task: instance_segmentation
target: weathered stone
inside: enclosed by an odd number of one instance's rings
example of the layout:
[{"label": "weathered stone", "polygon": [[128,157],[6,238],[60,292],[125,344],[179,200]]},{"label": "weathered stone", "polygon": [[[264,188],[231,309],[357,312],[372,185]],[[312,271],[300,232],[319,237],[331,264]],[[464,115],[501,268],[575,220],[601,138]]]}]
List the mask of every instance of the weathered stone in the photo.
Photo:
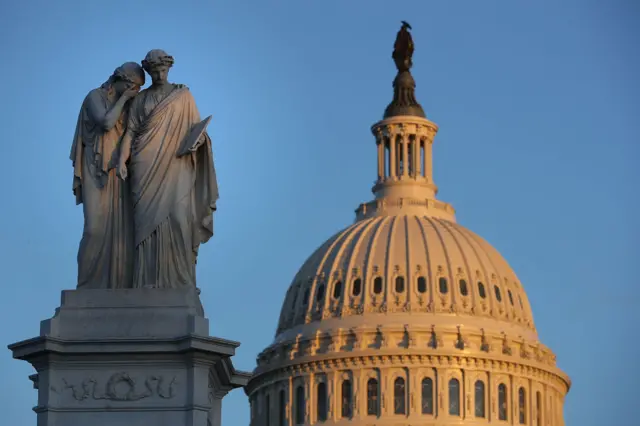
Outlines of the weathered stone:
[{"label": "weathered stone", "polygon": [[220,424],[221,399],[231,390],[245,385],[250,375],[235,370],[231,360],[239,343],[208,336],[209,329],[196,288],[179,289],[77,290],[62,292],[62,303],[53,318],[41,322],[41,336],[10,345],[14,358],[29,361],[39,373],[31,377],[38,392],[38,404],[34,409],[38,417],[38,426],[109,426],[113,425],[142,426],[214,426]]}]

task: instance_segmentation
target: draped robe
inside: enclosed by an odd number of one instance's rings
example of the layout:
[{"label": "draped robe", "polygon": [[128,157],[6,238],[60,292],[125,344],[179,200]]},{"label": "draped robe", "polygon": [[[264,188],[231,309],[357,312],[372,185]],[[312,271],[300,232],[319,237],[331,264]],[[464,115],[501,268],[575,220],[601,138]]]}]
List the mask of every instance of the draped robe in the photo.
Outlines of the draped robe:
[{"label": "draped robe", "polygon": [[115,170],[108,170],[108,163],[112,156],[123,133],[126,114],[121,115],[113,128],[106,132],[98,121],[112,107],[116,99],[111,99],[107,88],[103,86],[90,92],[84,100],[79,115],[70,155],[74,167],[73,190],[76,197],[76,204],[83,204],[84,224],[83,233],[78,252],[78,288],[123,288],[131,286],[133,267],[133,219],[132,204],[130,196],[129,183],[118,178]]},{"label": "draped robe", "polygon": [[128,128],[135,136],[132,143],[128,169],[134,207],[135,245],[133,287],[168,287],[195,286],[195,262],[199,246],[213,236],[213,213],[218,196],[217,184],[213,161],[211,141],[207,133],[203,134],[204,141],[197,150],[179,158],[177,152],[195,124],[201,121],[194,99],[187,87],[176,86],[167,94],[159,94],[149,89],[142,91],[134,100],[130,110]]}]

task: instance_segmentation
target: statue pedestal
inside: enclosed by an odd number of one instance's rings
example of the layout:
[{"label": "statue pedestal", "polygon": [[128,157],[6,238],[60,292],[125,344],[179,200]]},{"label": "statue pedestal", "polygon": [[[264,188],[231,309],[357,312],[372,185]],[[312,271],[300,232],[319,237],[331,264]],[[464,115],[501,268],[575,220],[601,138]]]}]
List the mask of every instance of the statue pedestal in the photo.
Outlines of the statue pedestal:
[{"label": "statue pedestal", "polygon": [[184,289],[71,290],[62,292],[62,301],[53,318],[41,322],[40,336],[8,346],[15,358],[25,360],[33,365],[38,373],[30,377],[38,391],[38,403],[35,409],[38,426],[220,426],[221,400],[232,389],[245,386],[250,374],[234,371],[231,359],[239,343],[208,336],[209,328],[196,289]]}]

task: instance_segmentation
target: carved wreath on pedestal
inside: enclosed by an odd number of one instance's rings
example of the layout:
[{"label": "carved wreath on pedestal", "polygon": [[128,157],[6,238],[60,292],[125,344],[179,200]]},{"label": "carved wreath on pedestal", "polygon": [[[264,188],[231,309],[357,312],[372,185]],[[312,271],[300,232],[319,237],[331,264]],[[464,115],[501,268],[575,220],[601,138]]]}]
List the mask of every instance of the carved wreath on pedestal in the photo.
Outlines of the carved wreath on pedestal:
[{"label": "carved wreath on pedestal", "polygon": [[97,379],[92,378],[88,378],[82,381],[81,385],[73,385],[68,383],[66,379],[62,378],[63,386],[59,388],[51,385],[51,390],[57,393],[63,393],[66,389],[70,389],[74,399],[78,401],[82,401],[90,398],[96,400],[125,401],[136,401],[156,395],[161,398],[166,399],[172,399],[175,395],[175,386],[177,381],[175,377],[167,384],[163,376],[152,375],[147,377],[144,383],[144,389],[140,390],[136,388],[136,382],[127,372],[120,372],[112,375],[104,386],[104,391],[100,393]]}]

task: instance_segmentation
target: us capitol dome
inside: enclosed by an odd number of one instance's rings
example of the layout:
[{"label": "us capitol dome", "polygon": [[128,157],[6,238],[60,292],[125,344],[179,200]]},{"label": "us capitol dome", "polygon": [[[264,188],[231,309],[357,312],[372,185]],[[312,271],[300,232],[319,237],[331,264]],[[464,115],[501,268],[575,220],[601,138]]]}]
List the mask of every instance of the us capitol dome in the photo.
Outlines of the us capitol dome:
[{"label": "us capitol dome", "polygon": [[563,426],[563,402],[571,384],[567,375],[557,368],[555,354],[540,341],[534,323],[531,307],[521,282],[500,253],[478,235],[456,223],[454,207],[436,198],[437,188],[433,180],[432,144],[439,127],[428,119],[415,97],[415,83],[410,72],[413,44],[407,23],[398,34],[393,57],[399,70],[394,82],[394,99],[386,109],[382,120],[371,126],[377,152],[377,180],[372,190],[376,198],[357,207],[355,222],[328,239],[303,264],[286,292],[274,341],[257,358],[257,366],[246,390],[251,405],[251,426],[344,425],[506,425]]}]

